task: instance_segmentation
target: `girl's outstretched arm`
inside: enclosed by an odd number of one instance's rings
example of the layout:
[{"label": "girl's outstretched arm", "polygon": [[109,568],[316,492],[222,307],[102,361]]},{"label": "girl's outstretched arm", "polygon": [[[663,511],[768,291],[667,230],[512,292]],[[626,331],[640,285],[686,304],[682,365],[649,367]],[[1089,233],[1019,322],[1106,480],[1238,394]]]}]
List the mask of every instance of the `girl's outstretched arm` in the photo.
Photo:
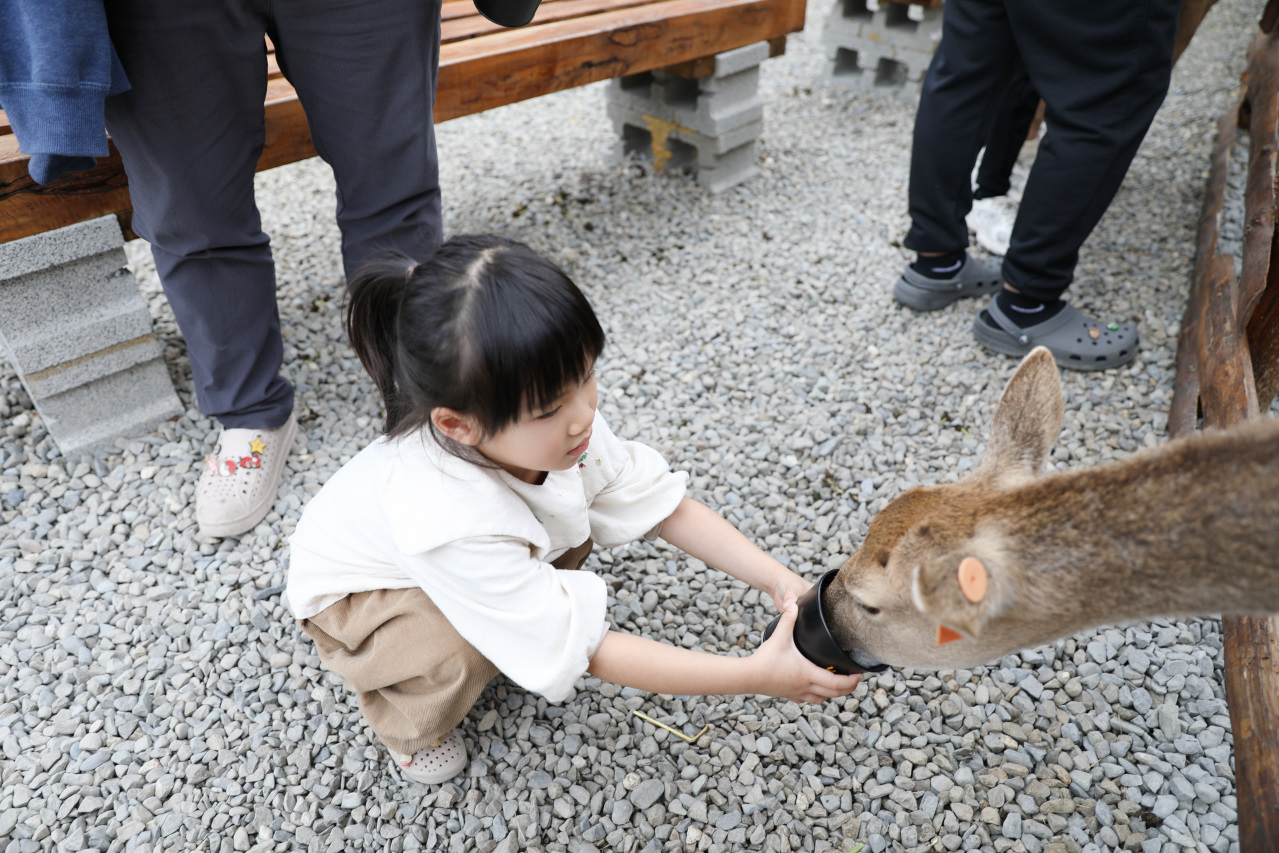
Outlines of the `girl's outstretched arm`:
[{"label": "girl's outstretched arm", "polygon": [[754,544],[729,522],[705,505],[686,496],[675,510],[662,524],[660,537],[687,553],[772,596],[779,611],[784,611],[789,603],[811,587],[812,583],[786,568]]},{"label": "girl's outstretched arm", "polygon": [[751,657],[737,658],[688,650],[634,635],[609,630],[590,662],[589,673],[606,681],[651,692],[678,695],[719,695],[762,694],[793,701],[817,703],[852,692],[861,680],[861,675],[841,676],[820,668],[803,658],[794,645],[792,638],[797,609],[792,605],[785,610],[774,634]]}]

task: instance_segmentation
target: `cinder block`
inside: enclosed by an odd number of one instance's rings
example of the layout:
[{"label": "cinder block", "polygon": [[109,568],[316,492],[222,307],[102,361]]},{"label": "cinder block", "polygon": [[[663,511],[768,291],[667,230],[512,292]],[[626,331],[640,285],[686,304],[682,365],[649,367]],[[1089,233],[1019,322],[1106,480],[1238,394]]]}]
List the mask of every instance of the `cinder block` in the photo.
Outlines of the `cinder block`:
[{"label": "cinder block", "polygon": [[44,423],[63,455],[69,458],[92,452],[95,448],[112,446],[117,438],[133,438],[150,432],[160,423],[182,413],[183,409],[175,393],[163,359],[152,359],[73,387],[60,394],[33,399]]},{"label": "cinder block", "polygon": [[763,118],[763,107],[758,95],[759,67],[755,66],[721,77],[708,77],[695,80],[681,77],[659,69],[641,74],[610,80],[606,92],[608,102],[646,113],[691,129],[708,136],[714,136]]},{"label": "cinder block", "polygon": [[759,64],[770,55],[768,43],[758,43],[717,55],[710,75],[692,80],[661,69],[610,81],[606,90],[607,107],[619,136],[618,157],[637,152],[651,157],[658,171],[673,168],[696,171],[699,184],[717,194],[755,175],[754,142],[763,130],[763,106],[758,96]]},{"label": "cinder block", "polygon": [[611,103],[608,110],[620,138],[615,152],[619,158],[638,153],[651,158],[658,170],[671,171],[682,170],[696,173],[698,184],[714,194],[720,193],[754,176],[758,171],[755,159],[754,143],[762,131],[762,121],[743,126],[730,133],[711,137]]},{"label": "cinder block", "polygon": [[718,54],[715,59],[715,69],[711,76],[715,78],[726,77],[751,68],[756,68],[769,58],[770,48],[768,42],[760,42],[755,44],[748,45]]},{"label": "cinder block", "polygon": [[848,86],[864,92],[890,92],[912,103],[918,100],[919,88],[941,36],[943,7],[926,8],[885,1],[877,4],[870,0],[836,0],[822,31],[822,43],[828,59],[825,79],[830,82]]},{"label": "cinder block", "polygon": [[114,217],[109,216],[0,245],[0,339],[38,411],[63,455],[90,451],[119,437],[131,437],[150,431],[156,424],[183,411],[168,376],[158,341],[152,332],[150,314],[126,265],[121,232]]}]

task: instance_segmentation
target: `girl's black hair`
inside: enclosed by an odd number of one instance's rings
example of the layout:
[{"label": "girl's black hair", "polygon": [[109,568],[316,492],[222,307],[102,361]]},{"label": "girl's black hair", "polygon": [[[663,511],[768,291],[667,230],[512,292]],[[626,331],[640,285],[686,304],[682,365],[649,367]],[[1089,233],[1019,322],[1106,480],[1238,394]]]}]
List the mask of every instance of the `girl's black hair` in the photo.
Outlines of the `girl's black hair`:
[{"label": "girl's black hair", "polygon": [[363,266],[349,282],[346,327],[350,342],[380,391],[386,410],[386,436],[397,437],[424,427],[450,452],[473,460],[474,454],[437,432],[429,416],[434,408],[445,407],[473,418],[486,438],[518,420],[524,411],[544,409],[585,378],[605,345],[605,335],[586,297],[562,270],[521,243],[492,235],[457,235],[445,242],[430,259],[419,264],[402,255],[386,255]]}]

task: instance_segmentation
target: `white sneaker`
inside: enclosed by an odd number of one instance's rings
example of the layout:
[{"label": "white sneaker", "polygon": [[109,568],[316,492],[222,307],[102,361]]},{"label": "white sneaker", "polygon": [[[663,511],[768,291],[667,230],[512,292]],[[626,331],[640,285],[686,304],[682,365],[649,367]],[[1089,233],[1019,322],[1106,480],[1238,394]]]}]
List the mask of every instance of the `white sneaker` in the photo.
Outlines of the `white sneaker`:
[{"label": "white sneaker", "polygon": [[435,746],[423,749],[411,756],[391,751],[391,754],[404,776],[411,780],[426,784],[438,784],[453,778],[466,767],[468,758],[463,740],[459,729],[455,728],[442,737]]},{"label": "white sneaker", "polygon": [[1013,225],[1018,207],[1005,196],[974,200],[971,209],[966,218],[967,226],[974,234],[978,244],[992,254],[1003,257],[1007,253]]},{"label": "white sneaker", "polygon": [[217,538],[239,535],[251,529],[265,517],[275,500],[284,466],[296,432],[296,422],[292,413],[284,425],[271,429],[223,429],[216,452],[208,455],[196,489],[196,516],[202,536]]}]

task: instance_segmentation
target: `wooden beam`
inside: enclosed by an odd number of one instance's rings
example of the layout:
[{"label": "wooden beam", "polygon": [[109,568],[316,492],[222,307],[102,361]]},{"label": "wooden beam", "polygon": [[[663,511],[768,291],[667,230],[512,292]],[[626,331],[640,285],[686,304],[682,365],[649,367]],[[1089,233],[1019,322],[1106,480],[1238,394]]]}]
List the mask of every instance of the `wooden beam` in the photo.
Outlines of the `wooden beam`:
[{"label": "wooden beam", "polygon": [[[1178,345],[1177,376],[1168,425],[1174,436],[1190,434],[1196,427],[1195,413],[1201,408],[1204,428],[1224,428],[1261,415],[1261,406],[1274,396],[1279,348],[1279,259],[1275,223],[1275,184],[1279,177],[1276,155],[1279,111],[1279,42],[1261,33],[1249,49],[1246,102],[1221,119],[1197,237],[1197,253],[1190,298]],[[1222,617],[1226,689],[1233,734],[1240,853],[1272,853],[1279,848],[1279,621],[1274,617],[1227,617]],[[1249,116],[1250,158],[1245,195],[1245,229],[1241,280],[1236,281],[1234,257],[1218,253],[1218,229],[1224,202],[1226,172],[1239,118]]]},{"label": "wooden beam", "polygon": [[[660,2],[660,0],[558,0],[552,2],[542,1],[528,27],[534,27],[557,21],[597,14],[621,8],[639,6]],[[443,44],[470,38],[501,32],[507,29],[483,17],[472,5],[471,15],[442,21],[441,38]],[[465,0],[469,5],[472,0]]]},{"label": "wooden beam", "polygon": [[[442,45],[434,121],[439,122],[601,80],[671,66],[683,66],[720,52],[767,40],[774,55],[784,50],[785,35],[804,29],[804,0],[545,0],[539,12],[546,19],[518,29],[494,31]],[[0,243],[108,214],[116,214],[129,237],[132,212],[126,177],[115,149],[92,170],[72,173],[48,187],[35,184],[27,174],[26,159],[11,133],[0,135]],[[269,56],[265,107],[266,140],[258,171],[315,156],[305,112],[273,56]],[[445,4],[445,18],[452,23],[476,18],[472,0],[452,0]]]},{"label": "wooden beam", "polygon": [[[439,89],[434,118],[439,122],[576,86],[673,65],[803,29],[803,4],[778,2],[774,0],[663,0],[658,3],[518,30],[510,30],[450,45],[451,51],[441,53]],[[478,77],[486,85],[475,85]]]},{"label": "wooden beam", "polygon": [[0,140],[0,223],[0,243],[115,213],[128,239],[133,237],[131,229],[132,210],[126,177],[120,157],[112,143],[109,156],[98,160],[98,166],[91,170],[70,173],[51,185],[39,185],[27,173],[27,157],[17,154],[16,141],[3,151],[3,142],[13,140],[12,135]]}]

